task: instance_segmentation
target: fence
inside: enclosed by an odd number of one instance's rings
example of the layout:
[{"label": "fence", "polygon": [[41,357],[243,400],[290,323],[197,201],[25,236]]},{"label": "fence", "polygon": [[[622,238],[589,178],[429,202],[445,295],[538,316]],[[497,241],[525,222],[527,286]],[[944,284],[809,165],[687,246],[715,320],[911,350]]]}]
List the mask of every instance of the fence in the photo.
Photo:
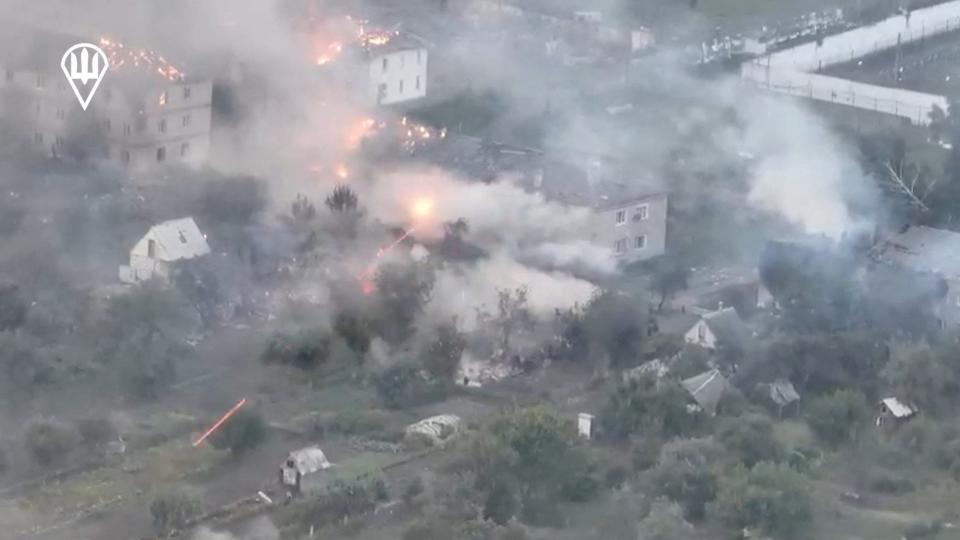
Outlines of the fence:
[{"label": "fence", "polygon": [[952,1],[913,11],[906,15],[893,16],[872,25],[857,28],[824,38],[819,42],[810,42],[774,53],[767,57],[772,67],[793,69],[803,71],[816,71],[828,66],[851,61],[864,56],[893,48],[900,44],[904,44],[960,29],[960,0]]},{"label": "fence", "polygon": [[915,125],[929,125],[934,108],[939,108],[945,113],[948,109],[948,100],[943,96],[901,89],[884,87],[811,73],[767,66],[764,58],[744,63],[741,67],[741,78],[759,87],[769,90],[788,94],[897,116],[908,119]]}]

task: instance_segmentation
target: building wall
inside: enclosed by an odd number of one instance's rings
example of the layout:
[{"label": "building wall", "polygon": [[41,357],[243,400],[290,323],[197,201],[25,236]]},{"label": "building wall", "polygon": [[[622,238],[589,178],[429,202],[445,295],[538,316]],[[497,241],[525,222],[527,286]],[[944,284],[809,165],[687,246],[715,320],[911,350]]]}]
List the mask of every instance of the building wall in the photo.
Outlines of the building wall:
[{"label": "building wall", "polygon": [[399,103],[421,98],[426,95],[427,83],[428,51],[422,48],[402,50],[373,56],[369,64],[370,86],[370,95],[373,103],[384,105]]},{"label": "building wall", "polygon": [[158,80],[157,85],[132,98],[125,90],[122,82],[111,82],[109,71],[87,110],[83,112],[62,73],[44,75],[26,70],[8,70],[0,66],[0,91],[17,91],[16,106],[23,110],[11,111],[8,106],[0,109],[0,115],[7,117],[14,114],[29,121],[22,128],[22,140],[40,154],[51,155],[60,153],[71,124],[90,121],[100,126],[105,139],[104,158],[123,167],[141,169],[164,163],[201,164],[209,154],[211,122],[212,83],[208,81],[174,83]]},{"label": "building wall", "polygon": [[[623,265],[652,258],[665,253],[667,204],[667,195],[655,195],[631,203],[595,211],[593,238],[595,243],[609,247],[613,256]],[[644,238],[642,247],[637,247],[640,236]],[[645,220],[641,213],[645,207]],[[618,252],[618,243],[623,249]]]},{"label": "building wall", "polygon": [[[705,320],[701,319],[684,335],[684,342],[691,344],[698,345],[705,348],[714,349],[716,345],[716,337],[710,329]],[[703,337],[701,340],[701,334]]]}]

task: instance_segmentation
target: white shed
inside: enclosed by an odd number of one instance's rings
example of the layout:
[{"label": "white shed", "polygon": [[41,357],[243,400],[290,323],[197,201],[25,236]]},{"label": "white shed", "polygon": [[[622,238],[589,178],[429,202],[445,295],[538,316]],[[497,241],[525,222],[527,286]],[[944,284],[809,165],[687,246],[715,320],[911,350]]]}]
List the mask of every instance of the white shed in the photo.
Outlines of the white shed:
[{"label": "white shed", "polygon": [[281,467],[279,473],[280,484],[292,489],[294,493],[309,493],[319,490],[322,485],[322,472],[332,467],[322,450],[317,445],[290,452]]},{"label": "white shed", "polygon": [[192,217],[180,218],[155,225],[135,244],[130,253],[129,266],[119,266],[119,280],[128,283],[138,283],[152,278],[169,279],[172,265],[178,261],[196,258],[211,253],[205,237],[201,232]]}]

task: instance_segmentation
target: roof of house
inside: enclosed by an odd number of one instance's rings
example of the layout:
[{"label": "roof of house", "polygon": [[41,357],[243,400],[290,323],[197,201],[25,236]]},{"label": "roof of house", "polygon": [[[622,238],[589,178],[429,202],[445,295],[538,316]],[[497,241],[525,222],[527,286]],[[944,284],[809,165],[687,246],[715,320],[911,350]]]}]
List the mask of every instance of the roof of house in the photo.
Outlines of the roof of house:
[{"label": "roof of house", "polygon": [[168,262],[192,258],[211,253],[205,237],[201,232],[192,217],[167,221],[153,226],[146,236],[153,236],[162,249],[158,252],[161,260]]},{"label": "roof of house", "polygon": [[780,406],[784,406],[796,401],[800,400],[800,396],[792,383],[786,379],[779,379],[770,383],[761,383],[766,390],[768,396],[773,402]]},{"label": "roof of house", "polygon": [[691,395],[696,402],[705,410],[711,413],[715,412],[717,406],[729,385],[728,381],[723,376],[717,369],[712,369],[693,377],[683,380],[681,384]]},{"label": "roof of house", "polygon": [[421,420],[407,427],[406,434],[417,434],[426,436],[436,442],[441,441],[449,437],[458,431],[461,424],[461,420],[459,416],[449,415],[438,415]]},{"label": "roof of house", "polygon": [[733,307],[728,307],[719,310],[704,314],[701,318],[707,324],[711,331],[721,343],[733,344],[742,343],[750,336],[750,332],[746,325]]},{"label": "roof of house", "polygon": [[292,460],[297,471],[302,475],[310,474],[330,468],[332,465],[327,459],[323,451],[318,446],[310,446],[289,453],[288,460]]},{"label": "roof of house", "polygon": [[886,408],[887,411],[896,418],[906,418],[911,416],[917,412],[916,407],[911,404],[907,404],[894,397],[889,397],[881,400],[882,406]]},{"label": "roof of house", "polygon": [[878,254],[879,260],[900,265],[917,271],[934,273],[946,278],[960,278],[960,233],[923,226],[910,226],[905,230],[889,238],[882,244]]}]

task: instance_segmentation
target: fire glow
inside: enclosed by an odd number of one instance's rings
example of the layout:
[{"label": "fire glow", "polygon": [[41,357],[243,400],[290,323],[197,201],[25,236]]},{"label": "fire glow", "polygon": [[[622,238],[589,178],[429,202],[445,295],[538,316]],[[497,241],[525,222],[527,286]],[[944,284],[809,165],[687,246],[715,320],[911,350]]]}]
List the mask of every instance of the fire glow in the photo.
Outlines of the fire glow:
[{"label": "fire glow", "polygon": [[120,69],[127,67],[148,69],[154,71],[169,81],[174,82],[182,80],[185,74],[169,62],[162,56],[152,50],[127,48],[123,43],[102,36],[99,40],[99,44],[108,58],[110,69]]}]

